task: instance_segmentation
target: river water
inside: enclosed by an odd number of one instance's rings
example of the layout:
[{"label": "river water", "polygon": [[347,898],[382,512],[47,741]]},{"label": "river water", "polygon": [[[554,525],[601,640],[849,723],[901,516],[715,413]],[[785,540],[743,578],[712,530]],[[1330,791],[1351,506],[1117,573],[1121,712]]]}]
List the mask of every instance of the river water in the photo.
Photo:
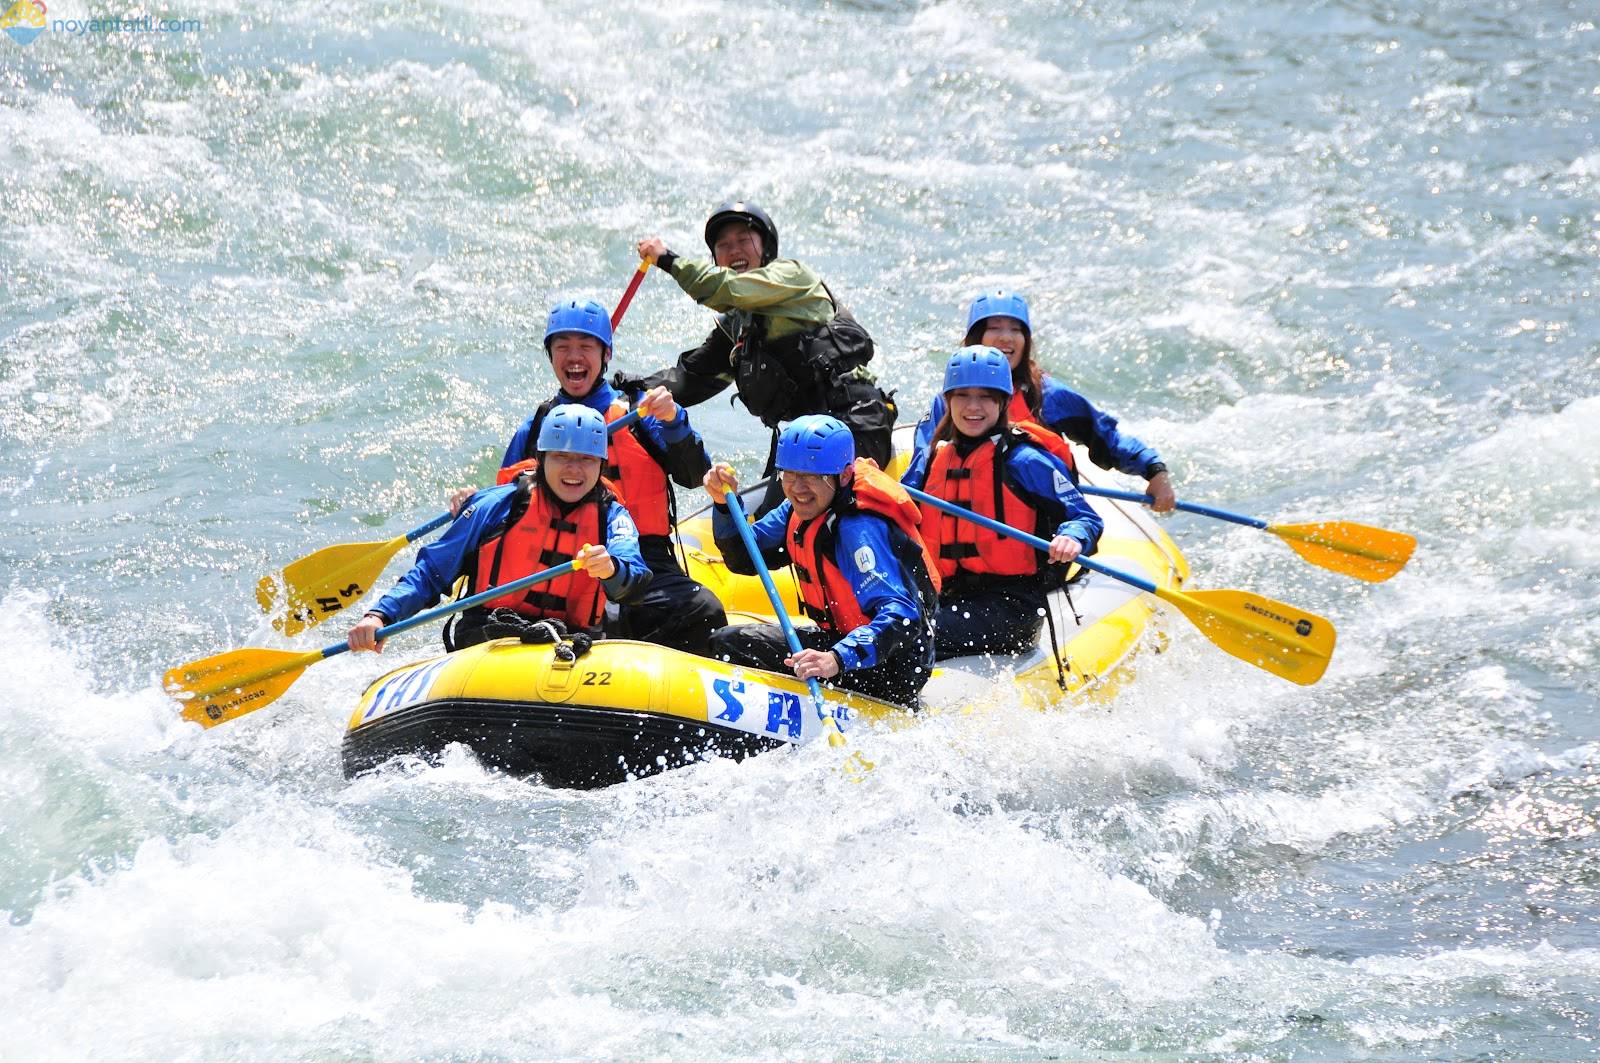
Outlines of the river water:
[{"label": "river water", "polygon": [[[243,5],[222,0],[161,12],[202,23],[190,33],[62,33],[0,44],[0,729],[0,1055],[20,1060],[1027,1059],[1593,1059],[1600,1050],[1600,682],[1600,325],[1594,311],[1600,241],[1600,37],[1592,4],[1552,2],[764,3],[380,3]],[[239,646],[282,646],[252,602],[258,576],[318,546],[395,535],[437,512],[446,489],[487,477],[512,429],[551,387],[538,345],[545,308],[561,294],[617,299],[648,233],[693,252],[706,208],[731,193],[760,199],[780,222],[785,250],[817,266],[878,338],[880,375],[912,412],[926,407],[973,292],[1011,286],[1031,297],[1041,361],[1162,449],[1185,497],[1289,521],[1337,516],[1415,532],[1418,555],[1391,583],[1366,585],[1305,565],[1273,538],[1184,516],[1168,521],[1203,587],[1247,587],[1328,615],[1341,631],[1335,664],[1316,688],[1296,688],[1223,655],[1176,617],[1170,646],[1109,709],[1002,710],[859,740],[880,768],[852,784],[826,748],[691,769],[598,793],[560,792],[484,772],[467,758],[345,782],[336,755],[345,716],[368,679],[434,645],[426,632],[312,669],[272,707],[205,734],[178,721],[156,678],[172,664]],[[618,365],[648,371],[704,335],[710,320],[664,277],[650,276],[619,334]],[[719,398],[695,412],[715,451],[754,469],[766,445],[754,421]],[[311,649],[339,636],[332,624],[293,643]]]}]

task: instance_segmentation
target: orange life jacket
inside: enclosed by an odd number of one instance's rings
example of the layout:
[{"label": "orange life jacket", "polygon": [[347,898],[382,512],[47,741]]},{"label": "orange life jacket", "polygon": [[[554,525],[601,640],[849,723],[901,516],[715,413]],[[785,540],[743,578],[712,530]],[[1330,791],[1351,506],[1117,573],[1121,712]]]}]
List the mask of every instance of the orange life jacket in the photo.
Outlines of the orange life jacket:
[{"label": "orange life jacket", "polygon": [[[1040,515],[1037,507],[1013,489],[1003,469],[1011,447],[1036,440],[1038,433],[1055,435],[1035,424],[1024,425],[997,446],[993,436],[962,457],[952,441],[935,442],[924,489],[928,494],[957,504],[974,513],[1029,532],[1039,531]],[[1027,576],[1039,571],[1041,554],[1030,546],[925,504],[923,515],[925,536],[942,578],[953,578],[958,571],[999,576]]]},{"label": "orange life jacket", "polygon": [[[636,422],[630,428],[610,434],[605,475],[611,482],[615,492],[634,518],[640,536],[669,536],[672,531],[671,513],[675,507],[675,499],[662,461],[654,455],[654,445]],[[497,475],[497,484],[509,483],[522,471],[536,465],[536,458],[531,455],[522,461],[501,469]],[[620,397],[604,412],[607,423],[613,422],[629,412],[628,400]],[[534,446],[542,419],[557,404],[553,401],[545,403],[536,413],[528,445]]]},{"label": "orange life jacket", "polygon": [[[663,465],[653,453],[654,448],[641,425],[637,423],[610,436],[606,474],[618,487],[641,536],[669,536],[672,531],[670,515],[673,492]],[[629,412],[628,400],[619,397],[605,413],[607,424],[613,422]]]},{"label": "orange life jacket", "polygon": [[[472,589],[476,593],[571,560],[582,545],[604,542],[600,511],[610,500],[609,486],[602,480],[595,490],[568,512],[537,482],[536,463],[529,461],[516,466],[531,466],[518,480],[519,495],[513,503],[511,520],[504,529],[478,544]],[[604,596],[599,580],[576,568],[571,573],[521,591],[493,599],[483,605],[485,609],[508,608],[534,618],[558,617],[573,627],[591,627],[599,622],[604,606]]]},{"label": "orange life jacket", "polygon": [[1034,442],[1063,462],[1075,483],[1077,479],[1075,461],[1070,444],[1059,434],[1038,422],[1020,389],[1013,393],[1008,409],[1008,420],[1011,426],[1027,431]]},{"label": "orange life jacket", "polygon": [[871,621],[859,603],[849,581],[839,569],[834,559],[835,525],[840,514],[857,511],[879,515],[901,530],[915,549],[902,558],[922,594],[924,610],[937,600],[940,583],[933,557],[920,534],[921,512],[900,484],[881,471],[872,460],[856,459],[849,503],[834,506],[808,521],[802,521],[791,512],[787,530],[788,552],[799,581],[803,612],[822,627],[842,635]]}]

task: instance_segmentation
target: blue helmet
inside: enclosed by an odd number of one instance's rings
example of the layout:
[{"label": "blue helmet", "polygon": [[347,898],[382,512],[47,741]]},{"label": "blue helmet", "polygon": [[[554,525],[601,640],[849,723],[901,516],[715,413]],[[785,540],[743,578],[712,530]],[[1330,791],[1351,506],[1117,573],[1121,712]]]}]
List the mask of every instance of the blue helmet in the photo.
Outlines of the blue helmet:
[{"label": "blue helmet", "polygon": [[1031,337],[1031,324],[1028,305],[1023,296],[1004,290],[998,290],[980,295],[970,304],[967,321],[967,329],[970,334],[974,326],[988,318],[999,316],[1009,317],[1020,321],[1025,332]]},{"label": "blue helmet", "polygon": [[544,345],[548,355],[553,337],[563,333],[576,333],[590,336],[600,341],[609,353],[613,345],[613,331],[608,311],[602,304],[593,300],[580,301],[568,300],[559,303],[550,310],[544,337]]},{"label": "blue helmet", "polygon": [[741,221],[753,228],[761,235],[764,252],[762,266],[777,258],[778,248],[778,230],[771,218],[758,204],[736,200],[723,203],[714,210],[706,222],[704,234],[706,244],[714,253],[717,231],[728,221]]},{"label": "blue helmet", "polygon": [[604,417],[598,412],[586,406],[575,404],[554,406],[544,417],[537,439],[537,451],[542,452],[568,452],[605,459],[607,455],[608,432]]},{"label": "blue helmet", "polygon": [[840,421],[830,416],[814,414],[799,417],[784,429],[778,440],[775,462],[777,469],[805,473],[837,475],[854,462],[856,452],[854,440],[848,428]]},{"label": "blue helmet", "polygon": [[1000,391],[1009,396],[1014,392],[1011,367],[1005,355],[994,347],[983,345],[973,345],[960,348],[949,360],[946,367],[942,391],[946,393],[959,388],[980,388]]}]

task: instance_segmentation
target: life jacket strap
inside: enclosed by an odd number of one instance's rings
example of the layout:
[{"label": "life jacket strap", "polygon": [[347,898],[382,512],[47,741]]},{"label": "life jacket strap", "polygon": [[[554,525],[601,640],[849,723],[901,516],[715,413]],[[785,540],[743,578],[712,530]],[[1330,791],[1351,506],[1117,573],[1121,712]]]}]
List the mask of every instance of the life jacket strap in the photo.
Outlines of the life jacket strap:
[{"label": "life jacket strap", "polygon": [[831,629],[831,615],[825,610],[815,608],[803,601],[801,601],[801,611],[806,617],[824,629]]},{"label": "life jacket strap", "polygon": [[567,605],[567,601],[564,597],[556,595],[540,589],[531,589],[524,595],[524,599],[529,605],[545,610],[556,612],[564,611]]}]

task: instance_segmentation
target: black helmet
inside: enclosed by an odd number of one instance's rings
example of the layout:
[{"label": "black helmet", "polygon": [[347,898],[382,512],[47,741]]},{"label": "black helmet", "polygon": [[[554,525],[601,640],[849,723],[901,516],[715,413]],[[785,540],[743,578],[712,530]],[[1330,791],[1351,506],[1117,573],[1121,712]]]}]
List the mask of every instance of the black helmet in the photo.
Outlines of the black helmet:
[{"label": "black helmet", "polygon": [[704,234],[707,247],[714,252],[714,242],[717,229],[726,222],[732,220],[742,221],[758,231],[762,235],[764,253],[762,266],[777,258],[779,237],[777,228],[765,211],[756,204],[744,201],[730,201],[722,204],[715,209],[706,222]]}]

